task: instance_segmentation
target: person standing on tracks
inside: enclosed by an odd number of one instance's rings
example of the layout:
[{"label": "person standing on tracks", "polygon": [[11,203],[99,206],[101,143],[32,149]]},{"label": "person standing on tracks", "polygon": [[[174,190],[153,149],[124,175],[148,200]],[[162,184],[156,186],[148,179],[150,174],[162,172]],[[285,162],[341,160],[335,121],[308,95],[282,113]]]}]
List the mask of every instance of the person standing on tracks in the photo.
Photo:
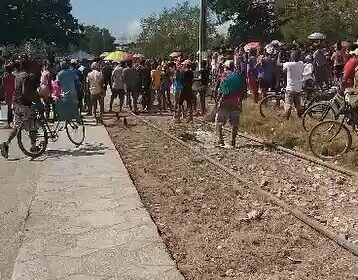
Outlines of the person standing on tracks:
[{"label": "person standing on tracks", "polygon": [[136,69],[133,66],[133,62],[130,60],[128,60],[127,65],[123,72],[123,77],[125,85],[127,99],[127,103],[132,111],[136,114],[138,113],[138,106],[139,90],[140,92],[139,86],[140,82],[139,81],[139,76]]},{"label": "person standing on tracks", "polygon": [[113,105],[115,98],[119,98],[120,105],[119,103],[120,111],[121,112],[122,112],[125,96],[125,86],[123,77],[123,73],[125,65],[125,61],[121,61],[116,67],[113,72],[112,75],[112,92],[110,102],[110,112],[113,112]]},{"label": "person standing on tracks", "polygon": [[183,63],[184,70],[183,75],[183,88],[179,98],[179,104],[178,121],[180,121],[180,118],[183,108],[184,101],[186,101],[188,109],[189,109],[189,115],[188,122],[194,121],[193,120],[193,93],[192,88],[194,80],[194,74],[192,70],[192,62],[189,60],[185,60]]},{"label": "person standing on tracks", "polygon": [[175,65],[172,61],[171,63],[168,63],[163,66],[161,84],[161,90],[159,102],[159,107],[165,111],[166,111],[167,107],[173,112],[173,108],[171,100],[171,94],[170,90],[172,85],[172,81],[173,75],[175,71]]},{"label": "person standing on tracks", "polygon": [[106,93],[108,86],[109,84],[111,91],[112,89],[112,76],[113,68],[110,61],[106,61],[104,67],[102,69],[102,73],[104,80],[104,89]]},{"label": "person standing on tracks", "polygon": [[218,136],[218,144],[222,146],[224,145],[223,128],[229,119],[232,128],[232,134],[231,143],[232,147],[236,147],[236,140],[238,132],[242,98],[242,94],[245,89],[244,75],[235,70],[235,66],[234,61],[227,61],[225,64],[225,71],[222,76],[222,80],[220,86],[219,98],[218,107],[218,111],[216,117],[216,128]]},{"label": "person standing on tracks", "polygon": [[201,85],[199,90],[199,94],[201,109],[201,113],[203,117],[205,115],[207,111],[206,106],[206,97],[208,92],[210,80],[210,72],[208,68],[208,63],[205,59],[204,61],[202,61],[201,80]]},{"label": "person standing on tracks", "polygon": [[143,59],[139,68],[138,73],[139,73],[140,85],[142,93],[142,106],[144,111],[147,112],[151,110],[152,104],[152,97],[151,86],[152,82],[151,71],[151,61],[149,60],[144,61]]},{"label": "person standing on tracks", "polygon": [[154,103],[155,99],[159,101],[160,88],[161,84],[161,70],[157,67],[159,67],[157,62],[153,62],[152,65],[151,77],[152,95],[152,102]]},{"label": "person standing on tracks", "polygon": [[180,122],[180,117],[179,112],[181,112],[184,110],[179,110],[179,104],[180,96],[182,92],[183,88],[183,70],[181,65],[179,63],[176,67],[175,73],[173,78],[174,88],[175,105],[174,108],[174,121],[176,122]]}]

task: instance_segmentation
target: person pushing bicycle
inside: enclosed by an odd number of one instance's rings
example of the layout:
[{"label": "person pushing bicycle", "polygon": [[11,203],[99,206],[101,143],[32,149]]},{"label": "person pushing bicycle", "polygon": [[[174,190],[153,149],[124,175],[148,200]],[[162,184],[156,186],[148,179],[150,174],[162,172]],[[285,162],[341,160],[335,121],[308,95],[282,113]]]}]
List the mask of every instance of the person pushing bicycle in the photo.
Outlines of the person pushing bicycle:
[{"label": "person pushing bicycle", "polygon": [[[3,143],[0,146],[1,155],[7,159],[9,154],[9,146],[11,142],[16,136],[19,128],[24,121],[29,119],[34,112],[33,105],[34,102],[39,103],[40,101],[40,97],[37,91],[40,81],[38,75],[31,73],[32,67],[32,62],[26,57],[22,57],[20,61],[20,67],[21,71],[16,75],[15,80],[15,86],[14,113],[14,117],[15,126],[9,135],[8,139]],[[36,146],[36,139],[32,139],[37,136],[35,135],[31,137],[31,150],[36,151],[37,147]]]}]

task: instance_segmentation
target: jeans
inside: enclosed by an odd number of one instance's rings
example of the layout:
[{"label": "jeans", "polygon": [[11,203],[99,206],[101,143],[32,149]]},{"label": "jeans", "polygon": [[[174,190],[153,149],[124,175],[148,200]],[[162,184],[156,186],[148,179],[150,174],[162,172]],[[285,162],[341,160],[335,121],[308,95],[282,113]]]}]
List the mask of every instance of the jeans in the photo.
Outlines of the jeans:
[{"label": "jeans", "polygon": [[126,95],[127,93],[127,103],[132,111],[137,112],[138,112],[138,105],[139,91],[136,89],[132,88],[127,88]]},{"label": "jeans", "polygon": [[98,106],[98,102],[100,106],[100,114],[101,116],[104,112],[104,97],[102,93],[98,93],[96,94],[92,94],[91,96],[91,100],[90,105],[91,103],[90,109],[90,113],[92,113],[96,114]]},{"label": "jeans", "polygon": [[7,106],[8,111],[7,112],[7,120],[9,126],[13,121],[14,117],[12,106],[13,105],[9,104]]},{"label": "jeans", "polygon": [[151,94],[151,89],[149,86],[148,88],[144,88],[143,91],[142,105],[143,109],[147,109],[149,110],[151,106],[152,97]]},{"label": "jeans", "polygon": [[166,110],[167,104],[169,108],[170,109],[172,110],[172,105],[170,95],[170,87],[162,87],[159,94],[158,98],[159,106],[160,109]]}]

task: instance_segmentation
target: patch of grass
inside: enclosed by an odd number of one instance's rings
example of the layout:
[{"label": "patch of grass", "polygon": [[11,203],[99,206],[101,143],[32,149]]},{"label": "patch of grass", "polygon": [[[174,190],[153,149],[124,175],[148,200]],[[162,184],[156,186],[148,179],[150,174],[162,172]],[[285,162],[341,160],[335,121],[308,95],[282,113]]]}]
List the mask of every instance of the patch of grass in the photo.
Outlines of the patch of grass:
[{"label": "patch of grass", "polygon": [[275,111],[270,116],[263,118],[260,114],[259,109],[259,105],[254,103],[250,100],[244,101],[242,116],[240,124],[240,129],[248,134],[252,134],[265,139],[279,144],[285,147],[292,149],[300,147],[300,148],[304,147],[308,148],[307,144],[308,134],[302,129],[301,121],[294,113],[289,121],[281,117],[279,117]]},{"label": "patch of grass", "polygon": [[[268,117],[264,118],[260,115],[259,105],[254,103],[252,100],[246,100],[243,105],[243,110],[240,122],[240,130],[251,135],[273,142],[290,149],[298,150],[311,155],[311,153],[308,141],[309,133],[304,130],[302,126],[302,120],[296,116],[294,111],[290,120],[287,120],[277,115],[277,112],[273,112]],[[358,138],[356,134],[352,132],[353,140],[353,149],[349,153],[338,159],[336,162],[340,165],[358,172],[358,146],[357,148]]]}]

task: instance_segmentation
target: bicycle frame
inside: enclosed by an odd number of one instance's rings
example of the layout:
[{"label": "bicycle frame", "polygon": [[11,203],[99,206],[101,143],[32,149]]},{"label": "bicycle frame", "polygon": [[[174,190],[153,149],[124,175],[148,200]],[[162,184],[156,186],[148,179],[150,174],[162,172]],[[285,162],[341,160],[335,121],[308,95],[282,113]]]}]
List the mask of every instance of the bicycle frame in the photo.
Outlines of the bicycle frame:
[{"label": "bicycle frame", "polygon": [[41,121],[44,125],[47,131],[49,138],[53,140],[57,139],[59,135],[59,132],[63,130],[64,128],[64,124],[63,126],[64,121],[59,121],[55,122],[54,127],[56,128],[52,129],[51,128],[47,119],[41,114],[38,117],[39,121]]}]

